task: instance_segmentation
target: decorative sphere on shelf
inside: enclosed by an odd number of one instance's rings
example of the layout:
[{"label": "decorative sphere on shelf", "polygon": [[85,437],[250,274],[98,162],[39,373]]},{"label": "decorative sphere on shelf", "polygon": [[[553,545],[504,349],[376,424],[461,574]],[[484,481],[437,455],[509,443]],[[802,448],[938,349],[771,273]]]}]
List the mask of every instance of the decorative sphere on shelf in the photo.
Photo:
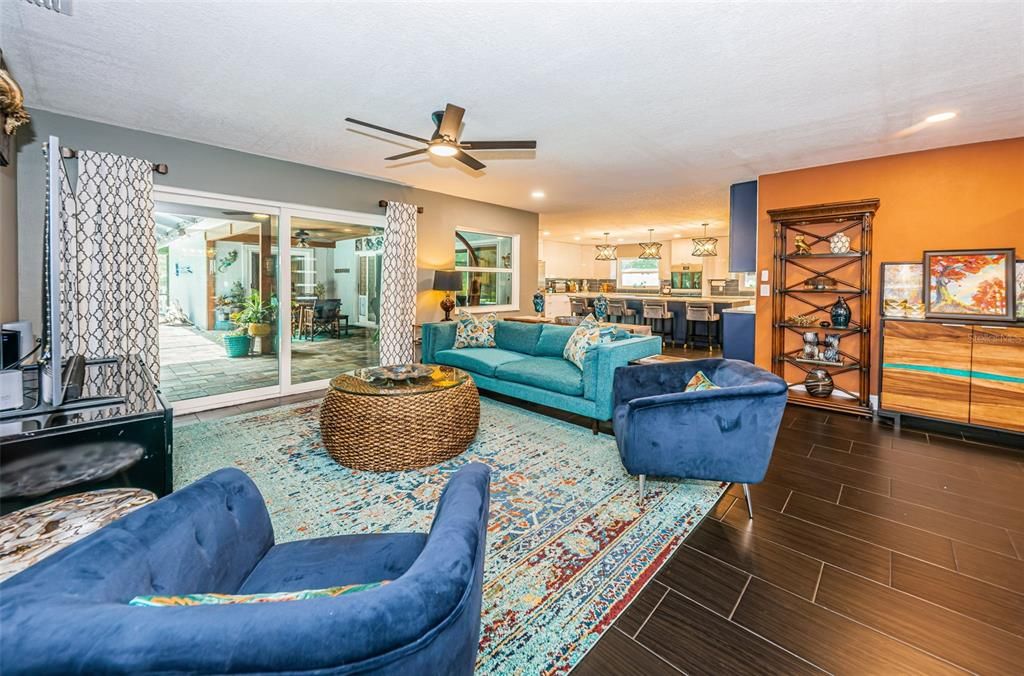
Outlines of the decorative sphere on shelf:
[{"label": "decorative sphere on shelf", "polygon": [[826,398],[830,396],[834,389],[834,383],[828,372],[822,368],[816,368],[808,372],[804,382],[805,388],[809,395],[820,398]]},{"label": "decorative sphere on shelf", "polygon": [[844,254],[849,252],[851,243],[850,239],[845,233],[837,233],[829,237],[830,249],[833,254]]}]

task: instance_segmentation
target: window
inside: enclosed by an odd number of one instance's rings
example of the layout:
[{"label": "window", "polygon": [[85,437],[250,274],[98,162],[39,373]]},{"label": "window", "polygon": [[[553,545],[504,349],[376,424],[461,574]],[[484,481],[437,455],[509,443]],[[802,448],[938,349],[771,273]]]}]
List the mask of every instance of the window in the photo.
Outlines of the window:
[{"label": "window", "polygon": [[624,288],[643,288],[660,289],[659,265],[660,261],[655,259],[620,258],[618,267],[619,273],[618,286]]},{"label": "window", "polygon": [[455,234],[455,270],[462,272],[462,289],[456,293],[456,305],[462,307],[495,310],[518,310],[518,236],[457,230]]}]

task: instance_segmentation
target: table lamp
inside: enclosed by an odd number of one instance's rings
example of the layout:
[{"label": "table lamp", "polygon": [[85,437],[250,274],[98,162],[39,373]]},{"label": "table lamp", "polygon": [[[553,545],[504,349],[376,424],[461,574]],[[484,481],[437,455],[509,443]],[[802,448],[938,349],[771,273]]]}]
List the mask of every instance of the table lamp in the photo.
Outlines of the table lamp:
[{"label": "table lamp", "polygon": [[444,315],[443,321],[451,321],[450,313],[455,307],[455,302],[451,296],[451,291],[458,291],[462,289],[462,273],[458,271],[437,270],[434,272],[433,289],[445,292],[445,296],[440,305]]}]

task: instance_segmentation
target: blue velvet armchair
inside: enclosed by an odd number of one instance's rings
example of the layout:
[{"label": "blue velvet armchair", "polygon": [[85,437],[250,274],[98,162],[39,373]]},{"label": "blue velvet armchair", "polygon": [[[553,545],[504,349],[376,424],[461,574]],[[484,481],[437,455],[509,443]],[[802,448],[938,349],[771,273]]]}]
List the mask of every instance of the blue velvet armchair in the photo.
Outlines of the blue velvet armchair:
[{"label": "blue velvet armchair", "polygon": [[[264,500],[251,480],[239,469],[222,469],[120,520],[0,584],[0,671],[5,674],[134,673],[201,673],[462,674],[473,673],[479,637],[485,534],[489,505],[489,469],[475,462],[455,472],[441,497],[430,532],[341,536],[276,544]],[[290,591],[383,580],[393,581],[380,587],[338,597],[270,603],[168,607],[134,607],[126,604],[135,595],[208,592],[243,593]]]},{"label": "blue velvet armchair", "polygon": [[[743,484],[749,515],[753,517],[748,484],[763,481],[787,400],[787,385],[781,378],[744,361],[723,359],[703,359],[620,368],[615,371],[613,429],[623,465],[630,474],[639,476],[642,501],[646,475],[726,481]],[[689,392],[683,391],[690,378],[700,370],[720,389]]]}]

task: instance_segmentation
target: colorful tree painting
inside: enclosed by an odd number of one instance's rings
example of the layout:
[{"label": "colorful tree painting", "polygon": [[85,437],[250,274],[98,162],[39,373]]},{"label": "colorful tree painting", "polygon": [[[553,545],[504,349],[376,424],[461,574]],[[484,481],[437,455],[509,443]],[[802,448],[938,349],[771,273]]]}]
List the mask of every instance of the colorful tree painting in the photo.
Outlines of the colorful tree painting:
[{"label": "colorful tree painting", "polygon": [[942,313],[997,315],[1006,314],[1008,300],[1005,280],[1006,268],[1006,254],[930,255],[929,260],[929,277],[931,312]]}]

